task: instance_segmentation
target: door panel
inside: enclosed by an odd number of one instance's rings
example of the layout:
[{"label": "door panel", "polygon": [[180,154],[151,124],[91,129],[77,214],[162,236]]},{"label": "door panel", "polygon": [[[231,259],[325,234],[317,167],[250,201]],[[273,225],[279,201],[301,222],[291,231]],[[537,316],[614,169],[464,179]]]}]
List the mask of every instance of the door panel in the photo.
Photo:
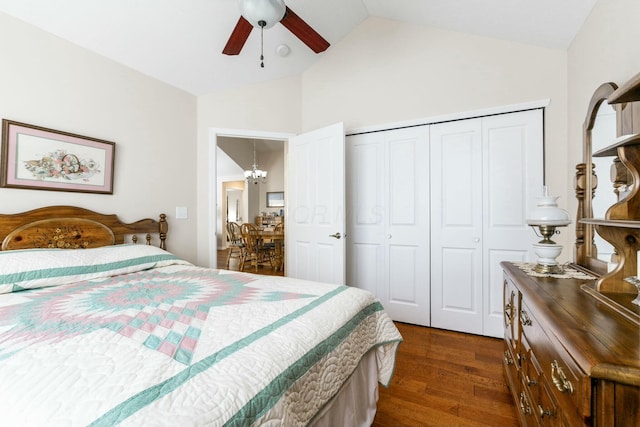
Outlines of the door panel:
[{"label": "door panel", "polygon": [[[293,277],[341,284],[345,283],[345,246],[344,242],[345,226],[344,198],[345,194],[345,173],[344,164],[345,152],[343,123],[334,125],[290,138],[287,150],[288,175],[286,179],[287,189],[287,209],[286,255],[287,275]],[[340,238],[330,237],[340,232]]]},{"label": "door panel", "polygon": [[412,138],[411,139],[397,140],[392,143],[387,143],[387,149],[390,175],[388,176],[389,184],[389,224],[392,226],[413,226],[417,224],[416,216],[418,208],[417,203],[421,200],[412,197],[418,191],[417,186],[421,184],[415,179],[420,173],[415,169],[419,167],[413,159],[417,155],[418,147],[415,146],[419,142]]},{"label": "door panel", "polygon": [[523,261],[535,258],[531,245],[540,239],[526,223],[526,218],[536,205],[537,197],[541,197],[543,182],[543,110],[532,110],[483,118],[483,162],[484,166],[483,179],[484,206],[483,245],[485,264],[484,279],[484,335],[499,337],[503,334],[502,315],[498,295],[502,295],[502,273],[499,265],[501,261]]},{"label": "door panel", "polygon": [[432,126],[431,140],[432,206],[432,284],[432,326],[498,337],[502,336],[502,273],[499,265],[500,261],[523,261],[531,259],[531,244],[537,240],[535,234],[525,223],[527,215],[534,207],[542,187],[543,177],[543,138],[542,110],[533,110],[436,125]]},{"label": "door panel", "polygon": [[477,256],[477,251],[472,248],[468,249],[462,248],[442,248],[443,281],[447,284],[443,289],[441,308],[470,313],[475,313],[477,309],[477,305],[475,302],[475,295],[477,292],[473,275],[474,267],[478,263]]},{"label": "door panel", "polygon": [[429,279],[428,138],[428,126],[351,136],[347,137],[347,154],[348,174],[347,201],[349,218],[348,253],[348,283],[364,289],[374,289],[386,310],[394,320],[429,326]]},{"label": "door panel", "polygon": [[431,255],[431,324],[435,327],[473,333],[482,333],[482,211],[481,118],[462,121],[432,125],[431,130]]},{"label": "door panel", "polygon": [[[377,296],[380,279],[383,275],[383,250],[381,245],[376,243],[369,244],[367,243],[349,244],[348,242],[347,247],[349,248],[347,257],[348,261],[347,269],[348,275],[348,284],[371,292]],[[348,237],[349,241],[352,241],[351,233]]]},{"label": "door panel", "polygon": [[388,249],[389,259],[389,276],[394,279],[389,282],[389,302],[397,304],[414,304],[417,299],[420,289],[416,289],[416,286],[404,286],[398,285],[404,283],[416,284],[416,265],[418,261],[418,249],[414,246],[389,245]]}]

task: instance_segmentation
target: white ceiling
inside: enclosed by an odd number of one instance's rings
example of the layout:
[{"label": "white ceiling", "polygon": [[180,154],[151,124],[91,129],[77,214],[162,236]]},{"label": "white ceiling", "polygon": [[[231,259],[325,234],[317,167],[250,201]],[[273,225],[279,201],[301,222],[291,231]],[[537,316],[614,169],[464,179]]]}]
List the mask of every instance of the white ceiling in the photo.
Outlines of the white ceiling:
[{"label": "white ceiling", "polygon": [[[0,0],[0,10],[70,41],[193,94],[200,95],[235,86],[300,74],[319,58],[279,23],[265,32],[265,69],[259,66],[260,32],[254,28],[239,57],[220,54],[239,17],[239,9],[235,0]],[[597,0],[286,0],[286,4],[333,45],[337,43],[369,16],[373,16],[555,48],[566,49],[592,9]],[[277,55],[275,49],[281,42],[290,45],[291,53],[284,58]]]}]

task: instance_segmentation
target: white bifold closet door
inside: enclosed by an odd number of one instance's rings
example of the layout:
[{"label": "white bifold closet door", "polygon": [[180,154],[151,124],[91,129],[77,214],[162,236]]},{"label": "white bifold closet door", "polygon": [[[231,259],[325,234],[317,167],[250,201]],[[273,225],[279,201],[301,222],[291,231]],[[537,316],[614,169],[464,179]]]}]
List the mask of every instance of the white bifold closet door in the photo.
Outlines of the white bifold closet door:
[{"label": "white bifold closet door", "polygon": [[431,211],[431,326],[446,329],[497,337],[502,336],[502,273],[499,263],[503,261],[524,261],[532,258],[531,244],[538,240],[526,221],[527,215],[536,206],[536,198],[541,196],[543,181],[543,109],[533,110],[430,125]]},{"label": "white bifold closet door", "polygon": [[347,239],[347,284],[369,290],[377,296],[393,320],[429,326],[429,207],[428,203],[429,187],[429,126],[418,126],[407,128],[347,136],[346,142],[347,186],[346,194],[348,234]]}]

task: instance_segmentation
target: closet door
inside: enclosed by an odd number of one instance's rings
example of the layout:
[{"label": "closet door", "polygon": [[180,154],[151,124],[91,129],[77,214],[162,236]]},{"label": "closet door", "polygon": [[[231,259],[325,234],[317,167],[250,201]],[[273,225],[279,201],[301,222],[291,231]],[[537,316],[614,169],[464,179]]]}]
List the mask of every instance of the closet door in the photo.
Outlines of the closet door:
[{"label": "closet door", "polygon": [[431,126],[431,206],[432,228],[431,304],[432,326],[471,333],[498,337],[502,336],[502,275],[499,263],[503,261],[524,261],[533,258],[531,244],[539,240],[525,221],[541,193],[543,182],[543,136],[542,109],[439,124]]},{"label": "closet door", "polygon": [[385,131],[347,137],[347,204],[348,220],[347,251],[347,283],[368,290],[378,296],[386,310],[393,320],[429,326],[429,212],[428,203],[429,181],[429,154],[428,125],[410,128]]},{"label": "closet door", "polygon": [[503,337],[503,312],[502,289],[503,273],[499,263],[503,261],[521,262],[537,260],[531,245],[540,239],[526,222],[529,213],[536,207],[537,199],[542,193],[544,171],[543,154],[543,109],[486,117],[482,120],[483,144],[483,257],[484,261],[483,280],[483,336]]},{"label": "closet door", "polygon": [[482,334],[482,274],[483,270],[482,247],[482,123],[480,118],[431,125],[431,325],[435,327],[478,334]]}]

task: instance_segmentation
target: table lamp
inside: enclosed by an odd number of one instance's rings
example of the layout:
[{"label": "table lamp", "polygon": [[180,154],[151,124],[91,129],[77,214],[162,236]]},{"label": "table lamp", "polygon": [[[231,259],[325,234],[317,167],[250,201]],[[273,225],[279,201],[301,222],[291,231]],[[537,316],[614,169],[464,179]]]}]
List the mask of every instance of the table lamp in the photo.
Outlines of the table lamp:
[{"label": "table lamp", "polygon": [[527,224],[533,227],[538,227],[543,239],[537,243],[533,244],[534,250],[538,258],[534,271],[545,274],[556,274],[563,273],[563,269],[558,264],[556,258],[561,254],[562,246],[550,239],[556,232],[556,227],[566,226],[571,223],[568,212],[558,207],[557,202],[558,196],[550,196],[548,186],[543,186],[543,196],[538,198],[538,205],[531,213],[527,220]]}]

